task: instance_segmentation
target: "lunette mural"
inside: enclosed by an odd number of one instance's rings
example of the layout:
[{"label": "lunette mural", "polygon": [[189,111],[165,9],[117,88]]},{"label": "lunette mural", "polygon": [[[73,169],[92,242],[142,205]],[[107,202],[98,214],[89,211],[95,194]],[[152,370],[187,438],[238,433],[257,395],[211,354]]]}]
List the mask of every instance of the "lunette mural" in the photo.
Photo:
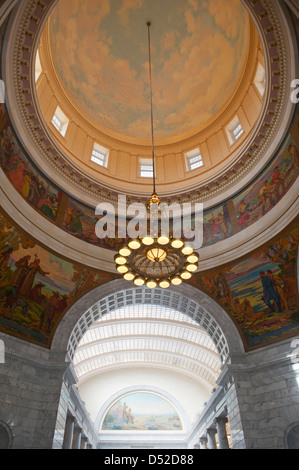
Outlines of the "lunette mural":
[{"label": "lunette mural", "polygon": [[127,395],[118,400],[109,410],[104,418],[101,429],[103,431],[182,431],[182,424],[180,418],[177,412],[171,404],[163,398],[155,394],[147,392],[136,392]]}]

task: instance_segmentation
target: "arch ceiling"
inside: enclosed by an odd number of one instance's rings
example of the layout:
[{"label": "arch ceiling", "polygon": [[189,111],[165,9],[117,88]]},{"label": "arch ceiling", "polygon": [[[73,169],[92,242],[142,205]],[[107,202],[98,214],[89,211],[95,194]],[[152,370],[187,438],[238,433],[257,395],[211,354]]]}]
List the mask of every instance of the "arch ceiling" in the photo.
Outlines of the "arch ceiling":
[{"label": "arch ceiling", "polygon": [[215,345],[205,330],[189,317],[173,309],[157,305],[138,305],[128,306],[110,312],[91,326],[82,338],[77,347],[73,360],[75,371],[80,382],[91,376],[109,369],[137,365],[157,367],[163,367],[191,375],[205,384],[209,389],[213,388],[220,372],[221,361]]}]

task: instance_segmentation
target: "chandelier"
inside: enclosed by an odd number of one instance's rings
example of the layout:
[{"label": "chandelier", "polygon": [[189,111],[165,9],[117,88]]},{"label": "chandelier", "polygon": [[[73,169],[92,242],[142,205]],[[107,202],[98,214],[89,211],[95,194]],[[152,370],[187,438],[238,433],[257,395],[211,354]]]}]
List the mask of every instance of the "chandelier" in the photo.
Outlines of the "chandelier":
[{"label": "chandelier", "polygon": [[[118,253],[114,258],[117,270],[123,277],[126,281],[133,281],[136,286],[140,286],[145,285],[149,288],[154,288],[158,286],[162,288],[168,288],[171,284],[175,286],[180,285],[183,281],[191,278],[193,273],[198,269],[198,264],[199,256],[194,251],[192,247],[184,242],[183,238],[176,238],[158,232],[156,224],[156,229],[149,231],[149,235],[128,240],[127,244],[121,247]],[[154,137],[153,126],[152,84],[151,63],[150,32],[150,22],[147,22],[148,34],[149,71],[150,91],[151,117],[152,153],[153,183],[153,193],[146,205],[148,213],[153,217],[158,217],[161,201],[156,191],[155,172]]]}]

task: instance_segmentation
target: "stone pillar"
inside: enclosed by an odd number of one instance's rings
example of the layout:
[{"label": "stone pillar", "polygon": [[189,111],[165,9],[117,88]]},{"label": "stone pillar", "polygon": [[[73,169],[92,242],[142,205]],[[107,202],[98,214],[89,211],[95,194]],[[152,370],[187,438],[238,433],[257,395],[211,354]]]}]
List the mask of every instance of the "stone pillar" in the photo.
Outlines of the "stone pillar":
[{"label": "stone pillar", "polygon": [[67,417],[65,429],[64,440],[63,445],[63,449],[72,449],[73,436],[75,419],[73,416],[69,415]]},{"label": "stone pillar", "polygon": [[73,449],[80,449],[81,443],[82,430],[81,429],[79,426],[75,426],[74,430],[73,445]]},{"label": "stone pillar", "polygon": [[200,449],[207,449],[208,447],[207,443],[207,439],[204,435],[203,437],[201,437],[199,441],[200,445]]},{"label": "stone pillar", "polygon": [[225,417],[218,417],[216,420],[217,430],[219,446],[220,449],[229,449],[229,446],[227,437],[226,428],[227,418]]},{"label": "stone pillar", "polygon": [[207,430],[208,448],[209,449],[217,449],[216,439],[215,436],[217,432],[216,428],[210,428],[208,429]]},{"label": "stone pillar", "polygon": [[88,441],[87,437],[83,436],[82,435],[81,444],[81,449],[86,449],[87,447],[87,441]]}]

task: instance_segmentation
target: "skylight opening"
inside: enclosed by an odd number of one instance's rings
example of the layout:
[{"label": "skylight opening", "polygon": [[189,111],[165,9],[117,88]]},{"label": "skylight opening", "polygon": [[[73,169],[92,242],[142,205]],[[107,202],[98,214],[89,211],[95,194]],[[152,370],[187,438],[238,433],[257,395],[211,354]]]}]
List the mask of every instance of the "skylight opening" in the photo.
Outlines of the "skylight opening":
[{"label": "skylight opening", "polygon": [[57,107],[52,119],[52,121],[51,121],[54,126],[59,132],[64,138],[68,127],[69,123],[69,120],[59,107]]}]

